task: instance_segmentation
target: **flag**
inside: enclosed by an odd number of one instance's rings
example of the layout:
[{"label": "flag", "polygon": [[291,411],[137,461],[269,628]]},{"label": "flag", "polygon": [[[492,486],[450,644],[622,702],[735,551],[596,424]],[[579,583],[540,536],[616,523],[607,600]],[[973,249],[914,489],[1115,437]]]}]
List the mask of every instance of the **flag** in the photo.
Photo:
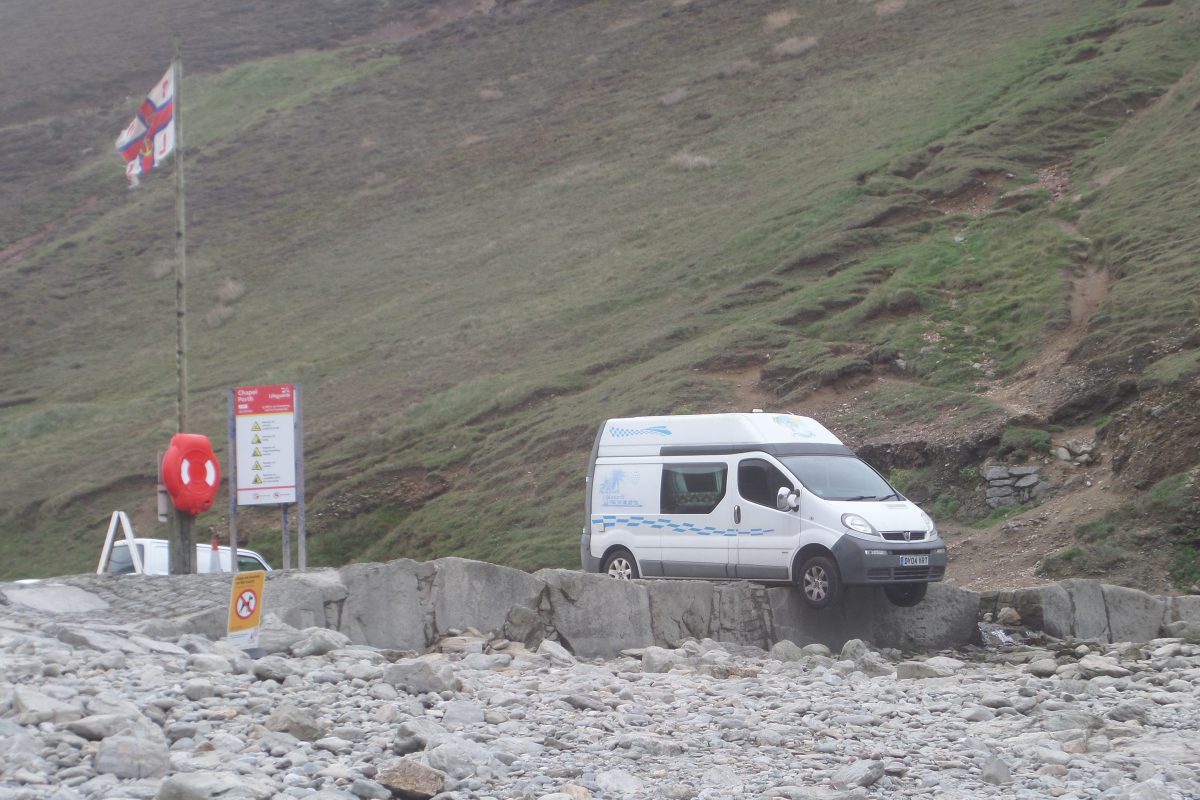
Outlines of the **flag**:
[{"label": "flag", "polygon": [[133,120],[116,141],[116,149],[127,162],[126,175],[136,186],[138,176],[145,174],[164,161],[174,148],[175,138],[174,113],[175,88],[174,81],[174,67],[172,66],[146,97]]}]

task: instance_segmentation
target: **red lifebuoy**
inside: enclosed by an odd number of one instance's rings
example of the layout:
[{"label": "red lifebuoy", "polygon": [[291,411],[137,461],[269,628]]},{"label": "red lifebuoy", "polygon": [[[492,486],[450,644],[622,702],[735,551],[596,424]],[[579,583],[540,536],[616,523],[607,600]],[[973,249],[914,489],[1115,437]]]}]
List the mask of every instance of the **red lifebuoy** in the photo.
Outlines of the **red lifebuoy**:
[{"label": "red lifebuoy", "polygon": [[218,491],[220,479],[220,467],[208,437],[198,434],[179,433],[173,436],[162,462],[162,478],[174,505],[181,512],[194,516],[210,508]]}]

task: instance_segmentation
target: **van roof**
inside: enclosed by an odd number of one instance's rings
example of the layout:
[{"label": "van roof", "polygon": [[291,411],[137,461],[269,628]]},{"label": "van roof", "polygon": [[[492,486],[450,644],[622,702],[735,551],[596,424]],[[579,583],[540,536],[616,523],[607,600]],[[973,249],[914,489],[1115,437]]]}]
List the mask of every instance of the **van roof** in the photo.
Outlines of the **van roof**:
[{"label": "van roof", "polygon": [[610,419],[603,424],[598,441],[597,456],[634,455],[656,455],[681,447],[767,445],[842,445],[839,439],[818,422],[810,418],[787,413],[757,412],[654,416]]}]

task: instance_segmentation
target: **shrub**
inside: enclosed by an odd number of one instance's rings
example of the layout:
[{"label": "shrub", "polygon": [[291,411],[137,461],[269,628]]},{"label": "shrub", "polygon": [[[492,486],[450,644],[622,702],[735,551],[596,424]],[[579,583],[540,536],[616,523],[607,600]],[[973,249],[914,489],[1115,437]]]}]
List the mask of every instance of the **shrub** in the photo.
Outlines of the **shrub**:
[{"label": "shrub", "polygon": [[1016,427],[1007,427],[1002,434],[997,453],[1002,456],[1011,453],[1029,451],[1041,453],[1049,453],[1051,446],[1050,435],[1045,431],[1036,429]]}]

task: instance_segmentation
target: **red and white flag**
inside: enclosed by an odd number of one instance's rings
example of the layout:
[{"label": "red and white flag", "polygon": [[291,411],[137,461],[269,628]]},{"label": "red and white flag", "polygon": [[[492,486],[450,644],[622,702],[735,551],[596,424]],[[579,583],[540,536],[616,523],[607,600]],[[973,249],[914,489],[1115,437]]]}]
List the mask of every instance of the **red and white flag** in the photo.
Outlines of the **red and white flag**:
[{"label": "red and white flag", "polygon": [[137,186],[138,176],[145,174],[164,161],[174,148],[175,140],[174,109],[175,96],[174,67],[168,70],[143,101],[134,119],[116,141],[116,149],[127,162],[126,175]]}]

